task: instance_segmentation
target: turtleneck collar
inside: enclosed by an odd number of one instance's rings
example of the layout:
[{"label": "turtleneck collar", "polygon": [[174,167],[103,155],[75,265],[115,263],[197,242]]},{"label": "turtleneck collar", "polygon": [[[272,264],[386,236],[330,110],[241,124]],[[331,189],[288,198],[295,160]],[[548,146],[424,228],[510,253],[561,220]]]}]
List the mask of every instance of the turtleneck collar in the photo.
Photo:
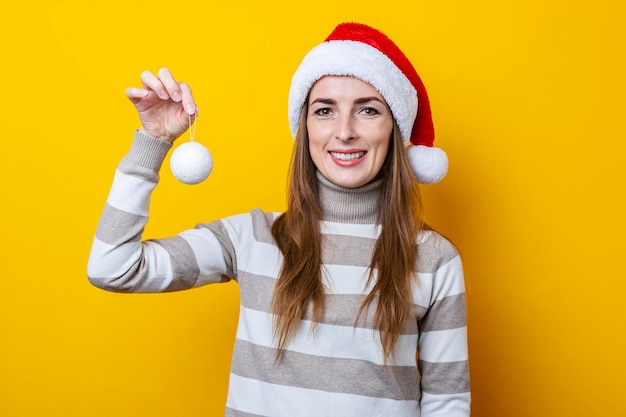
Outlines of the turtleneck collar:
[{"label": "turtleneck collar", "polygon": [[382,179],[378,179],[360,187],[354,188],[344,188],[337,185],[328,180],[319,171],[317,172],[319,196],[323,220],[333,222],[356,224],[375,224],[377,220],[382,187]]}]

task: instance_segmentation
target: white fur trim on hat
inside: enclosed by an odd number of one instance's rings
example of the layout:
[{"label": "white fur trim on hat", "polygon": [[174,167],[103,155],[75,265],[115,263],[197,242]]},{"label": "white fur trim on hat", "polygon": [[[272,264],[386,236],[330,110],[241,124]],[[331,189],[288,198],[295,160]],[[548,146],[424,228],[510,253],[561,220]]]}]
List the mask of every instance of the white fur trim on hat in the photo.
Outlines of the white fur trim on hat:
[{"label": "white fur trim on hat", "polygon": [[371,84],[383,97],[391,109],[394,118],[398,126],[405,145],[409,143],[413,126],[417,113],[418,104],[416,89],[409,80],[395,64],[384,54],[375,48],[361,42],[346,40],[337,40],[322,43],[311,50],[305,57],[293,77],[289,94],[288,111],[291,133],[296,138],[301,112],[304,104],[314,83],[326,75],[345,76],[351,76]]},{"label": "white fur trim on hat", "polygon": [[408,157],[414,172],[419,182],[423,184],[432,184],[441,181],[446,175],[448,168],[448,158],[444,151],[439,148],[419,145],[417,146],[412,145],[407,148]]}]

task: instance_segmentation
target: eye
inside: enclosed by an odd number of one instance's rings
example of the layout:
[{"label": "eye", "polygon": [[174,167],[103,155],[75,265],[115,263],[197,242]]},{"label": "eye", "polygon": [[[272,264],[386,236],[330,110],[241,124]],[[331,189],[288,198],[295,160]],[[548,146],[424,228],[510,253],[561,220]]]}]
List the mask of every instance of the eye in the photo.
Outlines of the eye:
[{"label": "eye", "polygon": [[326,116],[330,115],[331,111],[331,109],[329,108],[320,108],[316,110],[313,113],[319,116]]},{"label": "eye", "polygon": [[380,113],[378,110],[372,107],[365,107],[361,110],[363,114],[370,115],[376,115]]}]

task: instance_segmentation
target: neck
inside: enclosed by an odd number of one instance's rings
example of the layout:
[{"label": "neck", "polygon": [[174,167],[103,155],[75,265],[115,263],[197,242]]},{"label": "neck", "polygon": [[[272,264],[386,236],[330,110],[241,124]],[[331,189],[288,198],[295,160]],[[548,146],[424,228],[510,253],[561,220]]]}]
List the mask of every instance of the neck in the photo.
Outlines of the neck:
[{"label": "neck", "polygon": [[377,224],[380,198],[382,187],[382,179],[378,179],[360,187],[354,188],[343,188],[331,182],[318,172],[317,174],[319,198],[322,211],[322,218],[327,221],[336,222],[358,224]]}]

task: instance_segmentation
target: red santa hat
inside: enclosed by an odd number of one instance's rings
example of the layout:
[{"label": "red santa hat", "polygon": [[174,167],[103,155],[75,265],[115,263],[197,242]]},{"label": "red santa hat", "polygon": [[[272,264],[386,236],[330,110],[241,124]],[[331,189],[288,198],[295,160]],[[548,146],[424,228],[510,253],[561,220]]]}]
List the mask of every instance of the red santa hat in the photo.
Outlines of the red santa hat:
[{"label": "red santa hat", "polygon": [[378,90],[389,106],[400,131],[405,145],[412,144],[407,149],[410,162],[419,182],[425,184],[436,183],[446,175],[448,166],[447,155],[440,149],[434,147],[434,130],[429,101],[424,85],[413,66],[397,45],[381,32],[364,24],[352,23],[343,23],[338,25],[323,43],[315,47],[306,55],[293,77],[289,93],[288,110],[291,132],[295,139],[298,128],[301,111],[311,88],[316,81],[327,75],[352,76],[368,83]]}]

